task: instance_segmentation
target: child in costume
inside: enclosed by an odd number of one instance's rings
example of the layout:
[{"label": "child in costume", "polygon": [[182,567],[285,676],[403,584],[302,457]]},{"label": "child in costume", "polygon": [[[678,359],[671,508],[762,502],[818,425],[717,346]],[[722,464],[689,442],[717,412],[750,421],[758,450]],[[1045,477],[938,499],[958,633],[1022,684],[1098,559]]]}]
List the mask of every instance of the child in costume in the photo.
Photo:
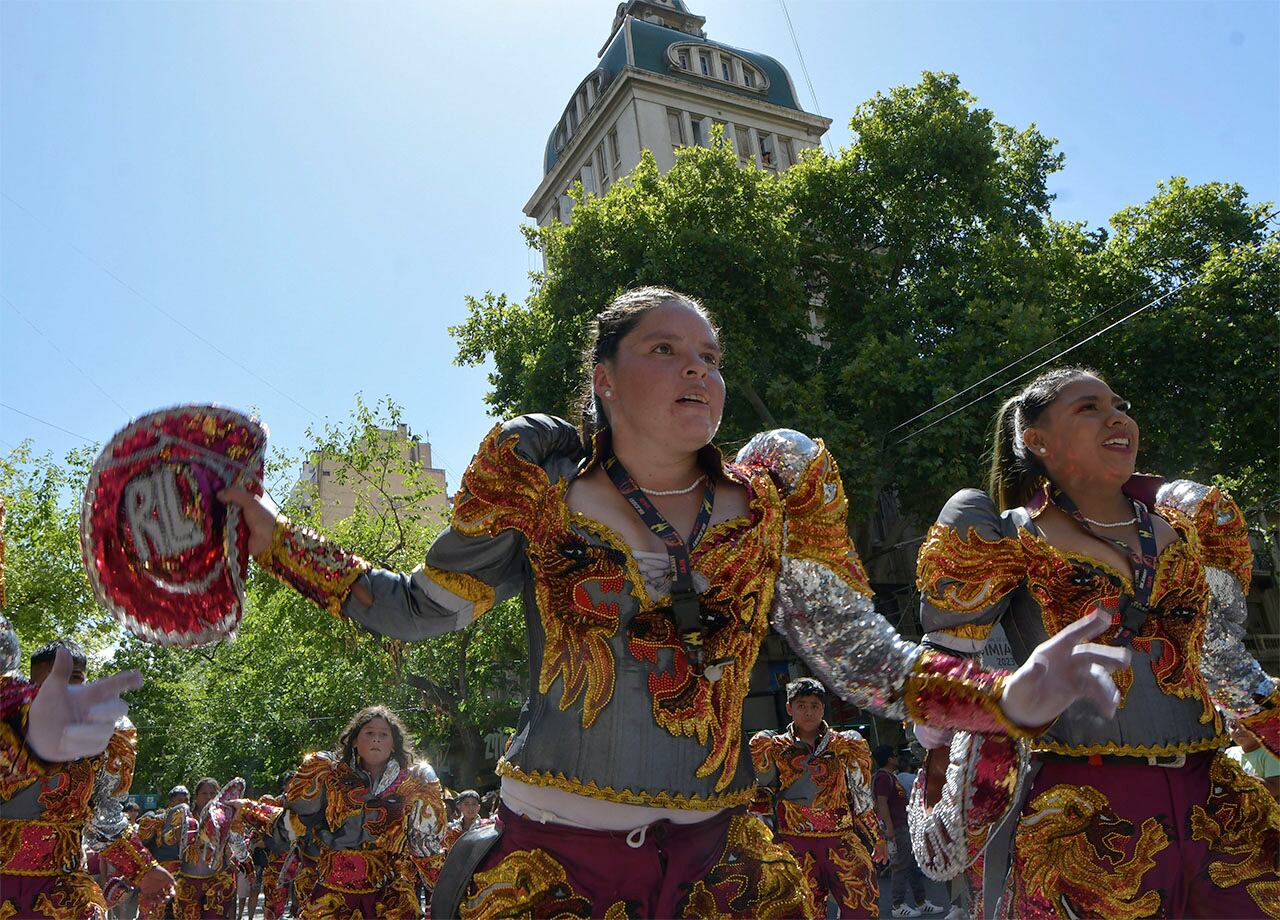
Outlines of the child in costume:
[{"label": "child in costume", "polygon": [[810,886],[815,914],[824,915],[828,895],[835,899],[841,917],[879,917],[876,863],[887,860],[886,843],[875,814],[871,791],[871,753],[867,743],[857,731],[833,731],[824,720],[826,689],[813,678],[801,678],[787,683],[787,711],[793,720],[784,731],[761,731],[751,738],[750,749],[760,786],[772,792],[776,839],[792,851]]}]

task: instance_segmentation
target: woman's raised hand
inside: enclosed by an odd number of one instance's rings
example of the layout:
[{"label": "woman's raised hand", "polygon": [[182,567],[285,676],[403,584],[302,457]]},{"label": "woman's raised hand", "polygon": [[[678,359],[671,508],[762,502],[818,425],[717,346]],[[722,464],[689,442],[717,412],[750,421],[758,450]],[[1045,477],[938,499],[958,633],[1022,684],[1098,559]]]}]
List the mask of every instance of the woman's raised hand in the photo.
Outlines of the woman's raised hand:
[{"label": "woman's raised hand", "polygon": [[243,486],[234,485],[218,491],[217,498],[223,503],[236,505],[241,509],[243,519],[249,531],[249,553],[254,556],[259,556],[270,547],[274,530],[278,516],[278,510],[267,498],[249,493]]},{"label": "woman's raised hand", "polygon": [[1110,672],[1129,665],[1132,653],[1126,648],[1096,644],[1089,642],[1111,626],[1111,615],[1099,608],[1090,616],[1081,618],[1036,647],[1030,657],[1006,682],[1001,708],[1012,722],[1025,728],[1038,728],[1051,722],[1068,707],[1080,699],[1088,700],[1106,719],[1113,716],[1119,704],[1120,695]]}]

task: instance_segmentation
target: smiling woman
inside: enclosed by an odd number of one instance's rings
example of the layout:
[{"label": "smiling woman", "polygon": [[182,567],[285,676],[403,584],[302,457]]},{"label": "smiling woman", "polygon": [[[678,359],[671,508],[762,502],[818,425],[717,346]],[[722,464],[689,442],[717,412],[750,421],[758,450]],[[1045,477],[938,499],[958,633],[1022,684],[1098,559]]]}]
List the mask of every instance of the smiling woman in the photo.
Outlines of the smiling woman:
[{"label": "smiling woman", "polygon": [[[1216,751],[1228,745],[1219,708],[1236,714],[1275,749],[1280,722],[1275,685],[1240,642],[1252,555],[1244,519],[1231,499],[1216,488],[1135,473],[1140,438],[1129,404],[1092,370],[1068,368],[1047,372],[1005,403],[996,419],[989,495],[962,490],[944,508],[919,555],[919,578],[926,645],[976,657],[996,623],[1002,623],[1017,661],[1027,660],[1034,646],[1102,608],[1110,615],[1104,641],[1133,650],[1132,667],[1116,672],[1122,703],[1111,721],[1074,705],[1030,743],[1039,768],[1021,798],[1011,796],[1020,773],[1017,754],[1001,743],[966,736],[953,741],[951,761],[966,767],[948,774],[940,808],[919,799],[913,812],[917,855],[939,876],[953,875],[971,862],[978,847],[1003,852],[987,835],[1000,816],[989,810],[964,829],[965,811],[951,806],[978,798],[955,783],[959,777],[999,777],[1000,799],[1023,813],[1013,840],[1011,915],[1192,916],[1275,916],[1280,815],[1266,790]],[[1214,869],[1230,853],[1248,850],[1264,857],[1231,876]],[[985,890],[989,898],[1005,890],[1004,860],[987,857]],[[1126,828],[1123,853],[1094,847],[1118,828]],[[940,774],[949,759],[935,750],[930,766]],[[1068,868],[1061,858],[1062,846],[1077,854]],[[1192,828],[1190,840],[1167,828]],[[1210,813],[1238,818],[1202,821]]]},{"label": "smiling woman", "polygon": [[648,286],[624,293],[597,316],[588,353],[582,431],[560,419],[531,414],[497,426],[478,449],[454,503],[452,522],[411,575],[381,571],[277,516],[240,489],[225,490],[223,498],[241,505],[253,532],[249,548],[269,572],[332,612],[389,636],[416,641],[464,627],[500,600],[519,595],[524,599],[533,686],[513,738],[496,769],[502,779],[498,824],[465,834],[450,851],[432,899],[434,916],[484,917],[509,914],[796,917],[813,912],[804,878],[792,854],[744,811],[754,794],[755,775],[742,732],[742,713],[756,656],[772,622],[836,692],[882,713],[984,732],[1022,734],[1086,695],[1107,712],[1116,691],[1102,669],[1121,663],[1126,655],[1085,645],[1092,623],[1070,630],[1047,645],[1038,664],[1010,676],[904,642],[874,610],[869,586],[847,530],[847,504],[836,463],[821,442],[785,429],[759,435],[730,463],[712,445],[726,401],[718,335],[706,311],[691,296]]}]

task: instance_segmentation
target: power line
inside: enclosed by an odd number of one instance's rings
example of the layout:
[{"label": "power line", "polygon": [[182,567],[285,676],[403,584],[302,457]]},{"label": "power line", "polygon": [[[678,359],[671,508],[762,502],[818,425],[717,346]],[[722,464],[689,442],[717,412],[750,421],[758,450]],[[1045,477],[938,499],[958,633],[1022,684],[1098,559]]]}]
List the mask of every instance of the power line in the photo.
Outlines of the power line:
[{"label": "power line", "polygon": [[[895,446],[909,440],[994,394],[1009,385],[1023,379],[1071,352],[1079,348],[1148,309],[1154,307],[1184,288],[1199,282],[1207,274],[1206,270],[1181,283],[1172,289],[1121,318],[1019,375],[998,385],[965,404],[895,442]],[[1277,233],[1271,233],[1268,238],[1275,237]]]},{"label": "power line", "polygon": [[[1155,278],[1142,290],[1129,295],[1115,304],[1072,326],[1061,334],[1033,350],[1017,358],[983,378],[921,412],[886,432],[886,437],[960,397],[1053,345],[1112,313],[1141,296],[1148,295],[1160,280]],[[1239,245],[1242,240],[1234,240],[1229,243],[1216,242],[1200,265],[1202,265],[1214,254],[1213,250],[1226,245]],[[1261,223],[1266,224],[1280,214],[1280,206],[1262,218]]]},{"label": "power line", "polygon": [[[779,4],[783,12],[797,58],[813,102],[815,114],[822,115],[822,110],[817,98],[815,89],[808,70],[785,0],[779,0]],[[829,152],[834,156],[834,150],[829,139],[824,135],[823,140]]]},{"label": "power line", "polygon": [[81,440],[90,445],[94,445],[96,442],[82,435],[76,433],[59,425],[52,423],[12,406],[6,403],[0,402],[0,407],[25,417],[29,419],[72,436]]},{"label": "power line", "polygon": [[0,300],[2,300],[39,335],[43,338],[56,353],[73,368],[77,371],[123,413],[128,414],[124,406],[108,393],[101,385],[73,360],[63,352],[51,338],[21,311],[15,303],[8,297],[0,293]]}]

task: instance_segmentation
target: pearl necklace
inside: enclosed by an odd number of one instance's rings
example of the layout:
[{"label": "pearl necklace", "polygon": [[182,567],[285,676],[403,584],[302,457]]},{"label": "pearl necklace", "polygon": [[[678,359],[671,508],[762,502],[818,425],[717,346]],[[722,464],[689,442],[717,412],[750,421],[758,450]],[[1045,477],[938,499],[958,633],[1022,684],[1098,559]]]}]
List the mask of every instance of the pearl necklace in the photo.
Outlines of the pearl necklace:
[{"label": "pearl necklace", "polygon": [[663,490],[655,490],[641,487],[642,491],[651,496],[669,496],[687,494],[692,491],[706,479],[705,474],[700,476],[689,486],[681,489]]},{"label": "pearl necklace", "polygon": [[1133,525],[1139,523],[1139,518],[1136,514],[1133,518],[1125,521],[1109,523],[1101,522],[1081,515],[1082,519],[1090,524],[1098,527],[1107,528],[1115,528]]}]

